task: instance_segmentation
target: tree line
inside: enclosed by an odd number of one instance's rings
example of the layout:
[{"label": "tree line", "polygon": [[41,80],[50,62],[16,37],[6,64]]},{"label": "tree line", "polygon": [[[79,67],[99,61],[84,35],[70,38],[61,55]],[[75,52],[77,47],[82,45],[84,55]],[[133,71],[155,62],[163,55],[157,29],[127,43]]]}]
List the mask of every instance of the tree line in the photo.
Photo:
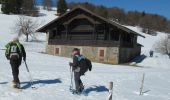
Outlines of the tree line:
[{"label": "tree line", "polygon": [[[38,12],[39,10],[36,5],[37,0],[0,0],[0,4],[2,4],[1,11],[5,14],[19,14],[33,16],[38,16]],[[65,13],[66,12],[68,8],[67,9],[67,4],[65,0],[58,0],[56,3],[56,0],[43,0],[43,9],[51,11],[49,10],[52,10],[52,6],[53,8],[56,4],[57,9],[58,7],[57,12],[59,12],[61,14]]]},{"label": "tree line", "polygon": [[[77,6],[82,6],[87,9],[103,17],[111,20],[116,21],[120,23],[125,25],[138,26],[142,27],[144,32],[149,33],[153,31],[161,31],[170,33],[170,19],[169,21],[166,17],[156,14],[152,14],[144,12],[133,11],[129,11],[127,12],[120,8],[116,7],[111,7],[109,8],[102,5],[95,5],[87,2],[83,3],[74,3],[76,2],[69,3],[67,4],[66,0],[43,0],[43,8],[46,10],[51,10],[53,9],[51,8],[56,6],[58,15],[60,15],[64,14],[67,10],[68,9],[72,9]],[[38,15],[38,9],[36,6],[36,1],[34,0],[0,0],[0,1],[2,4],[2,9],[1,9],[3,13],[8,14],[12,13],[15,14],[23,14],[35,16]]]},{"label": "tree line", "polygon": [[38,8],[36,6],[36,1],[34,0],[1,0],[2,5],[1,9],[4,14],[23,14],[33,16],[37,16],[38,14]]},{"label": "tree line", "polygon": [[102,5],[95,5],[87,2],[85,3],[77,3],[71,2],[73,3],[69,3],[68,6],[70,9],[74,8],[76,6],[80,5],[99,15],[106,18],[114,21],[118,21],[120,23],[125,25],[138,26],[142,27],[144,30],[142,31],[149,31],[149,30],[154,31],[158,31],[169,32],[170,34],[170,19],[169,21],[166,17],[156,14],[152,14],[144,12],[133,11],[129,11],[127,12],[122,9],[117,7],[113,7],[109,8]]},{"label": "tree line", "polygon": [[66,0],[58,0],[56,3],[56,0],[43,0],[43,9],[45,10],[49,10],[49,11],[53,9],[51,8],[56,6],[57,8],[57,13],[60,15],[64,14],[67,10],[68,8]]}]

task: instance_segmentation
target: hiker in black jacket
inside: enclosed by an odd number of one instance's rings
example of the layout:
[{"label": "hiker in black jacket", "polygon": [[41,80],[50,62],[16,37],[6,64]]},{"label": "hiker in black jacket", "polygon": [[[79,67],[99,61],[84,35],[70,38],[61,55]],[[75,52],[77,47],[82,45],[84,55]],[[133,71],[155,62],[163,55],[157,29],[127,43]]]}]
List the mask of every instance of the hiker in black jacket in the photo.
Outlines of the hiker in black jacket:
[{"label": "hiker in black jacket", "polygon": [[20,88],[20,81],[18,75],[19,77],[19,66],[21,65],[22,59],[22,57],[25,62],[26,60],[26,53],[23,45],[20,43],[18,38],[15,38],[14,40],[8,43],[5,47],[6,47],[6,51],[5,54],[7,59],[10,60],[10,64],[12,69],[13,79],[12,84],[13,82],[13,87],[16,88]]},{"label": "hiker in black jacket", "polygon": [[70,63],[70,67],[71,65],[73,72],[74,70],[74,76],[76,91],[77,93],[81,93],[84,88],[83,84],[80,78],[81,75],[80,72],[79,60],[82,58],[84,58],[84,56],[80,55],[80,50],[78,48],[74,48],[72,52],[73,58],[73,63]]}]

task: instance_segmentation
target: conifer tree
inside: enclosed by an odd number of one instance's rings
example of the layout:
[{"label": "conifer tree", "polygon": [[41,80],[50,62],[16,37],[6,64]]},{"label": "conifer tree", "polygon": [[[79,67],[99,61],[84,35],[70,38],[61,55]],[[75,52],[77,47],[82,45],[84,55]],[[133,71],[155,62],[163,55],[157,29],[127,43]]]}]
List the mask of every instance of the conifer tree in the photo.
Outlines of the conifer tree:
[{"label": "conifer tree", "polygon": [[5,0],[2,5],[2,8],[1,9],[3,13],[7,14],[11,13],[16,14],[20,14],[21,13],[21,9],[23,1],[24,0]]},{"label": "conifer tree", "polygon": [[65,13],[67,10],[67,4],[65,0],[59,0],[57,3],[57,13],[61,15]]}]

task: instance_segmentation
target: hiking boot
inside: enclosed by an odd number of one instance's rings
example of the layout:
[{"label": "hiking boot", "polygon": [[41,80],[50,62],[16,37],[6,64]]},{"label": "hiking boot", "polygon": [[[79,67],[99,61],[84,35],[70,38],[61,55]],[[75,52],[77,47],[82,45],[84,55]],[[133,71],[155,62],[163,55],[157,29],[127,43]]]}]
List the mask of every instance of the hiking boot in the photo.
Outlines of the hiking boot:
[{"label": "hiking boot", "polygon": [[73,92],[72,90],[73,94],[77,94],[78,95],[82,93],[78,90],[74,90]]},{"label": "hiking boot", "polygon": [[13,87],[14,88],[20,89],[20,84],[18,83],[16,84],[14,84]]},{"label": "hiking boot", "polygon": [[13,82],[12,80],[13,88],[15,88],[20,89],[20,82],[18,82],[18,83],[13,80]]},{"label": "hiking boot", "polygon": [[81,83],[78,91],[81,92],[84,90],[84,85]]},{"label": "hiking boot", "polygon": [[12,79],[12,84],[16,84],[17,83],[13,80]]}]

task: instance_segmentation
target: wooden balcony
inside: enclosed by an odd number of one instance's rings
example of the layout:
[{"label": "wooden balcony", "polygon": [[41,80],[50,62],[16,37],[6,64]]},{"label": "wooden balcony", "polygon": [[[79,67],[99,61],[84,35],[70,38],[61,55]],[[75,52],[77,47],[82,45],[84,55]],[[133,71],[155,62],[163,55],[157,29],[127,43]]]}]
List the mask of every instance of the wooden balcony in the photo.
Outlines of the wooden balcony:
[{"label": "wooden balcony", "polygon": [[96,46],[105,47],[115,47],[119,46],[119,41],[111,41],[97,40],[61,40],[53,39],[49,39],[48,44],[51,45],[68,45],[83,46],[94,46],[98,47]]}]

